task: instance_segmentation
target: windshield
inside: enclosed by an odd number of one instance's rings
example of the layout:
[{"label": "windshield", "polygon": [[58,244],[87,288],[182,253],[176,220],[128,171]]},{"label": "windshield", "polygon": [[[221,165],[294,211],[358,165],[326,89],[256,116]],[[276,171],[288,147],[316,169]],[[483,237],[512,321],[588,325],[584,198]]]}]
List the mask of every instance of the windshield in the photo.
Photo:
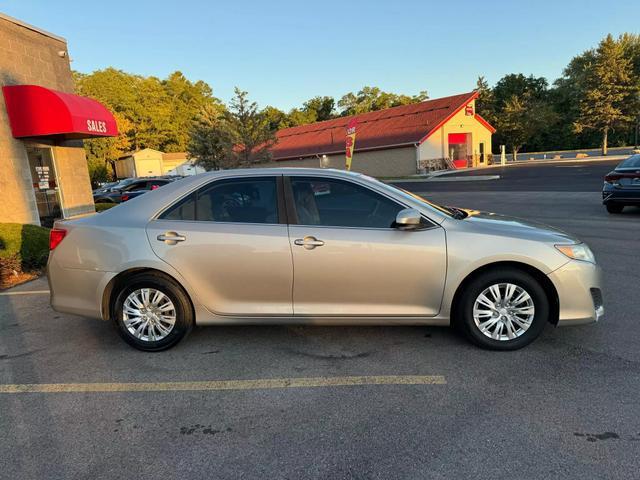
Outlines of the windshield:
[{"label": "windshield", "polygon": [[636,155],[634,155],[626,159],[619,164],[616,168],[640,168],[640,154]]},{"label": "windshield", "polygon": [[115,189],[121,189],[132,183],[138,179],[132,178],[128,178],[119,182],[112,187]]}]

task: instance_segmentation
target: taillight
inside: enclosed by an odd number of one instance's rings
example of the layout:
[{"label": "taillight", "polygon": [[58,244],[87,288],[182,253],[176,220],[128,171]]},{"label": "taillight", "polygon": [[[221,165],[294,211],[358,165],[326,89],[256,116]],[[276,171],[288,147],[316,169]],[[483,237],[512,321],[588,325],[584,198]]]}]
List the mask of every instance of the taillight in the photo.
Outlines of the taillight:
[{"label": "taillight", "polygon": [[612,173],[605,175],[604,180],[605,182],[611,184],[617,184],[618,182],[622,177],[622,175],[613,173]]},{"label": "taillight", "polygon": [[54,250],[61,242],[65,238],[67,231],[63,229],[58,228],[54,228],[50,231],[49,246],[50,251]]},{"label": "taillight", "polygon": [[128,200],[129,200],[130,196],[125,194],[124,193],[121,197],[121,201],[124,202]]}]

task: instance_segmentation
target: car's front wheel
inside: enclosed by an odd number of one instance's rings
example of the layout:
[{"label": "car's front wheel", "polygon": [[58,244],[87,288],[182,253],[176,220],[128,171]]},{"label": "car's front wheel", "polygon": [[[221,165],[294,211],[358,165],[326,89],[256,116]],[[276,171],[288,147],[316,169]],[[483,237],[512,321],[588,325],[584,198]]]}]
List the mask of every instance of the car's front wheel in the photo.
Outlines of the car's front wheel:
[{"label": "car's front wheel", "polygon": [[515,350],[527,345],[540,335],[549,317],[549,302],[544,290],[536,279],[524,271],[513,268],[500,268],[482,273],[466,285],[457,305],[457,321],[470,340],[484,348],[496,350]]},{"label": "car's front wheel", "polygon": [[145,273],[129,278],[118,292],[112,309],[112,318],[120,334],[125,341],[135,348],[146,351],[158,351],[168,349],[180,341],[190,330],[193,324],[193,315],[191,305],[187,296],[183,290],[171,280],[162,275],[149,273]]}]

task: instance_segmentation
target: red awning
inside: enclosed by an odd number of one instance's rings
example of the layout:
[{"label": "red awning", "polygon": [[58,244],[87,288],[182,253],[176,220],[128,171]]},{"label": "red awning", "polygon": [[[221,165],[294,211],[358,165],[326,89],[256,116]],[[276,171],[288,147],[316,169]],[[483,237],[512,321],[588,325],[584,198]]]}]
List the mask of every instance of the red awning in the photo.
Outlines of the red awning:
[{"label": "red awning", "polygon": [[66,139],[118,136],[118,131],[116,122],[110,111],[97,101],[86,97],[65,93],[35,85],[2,86],[5,101],[13,136],[17,138],[28,137],[54,136]]}]

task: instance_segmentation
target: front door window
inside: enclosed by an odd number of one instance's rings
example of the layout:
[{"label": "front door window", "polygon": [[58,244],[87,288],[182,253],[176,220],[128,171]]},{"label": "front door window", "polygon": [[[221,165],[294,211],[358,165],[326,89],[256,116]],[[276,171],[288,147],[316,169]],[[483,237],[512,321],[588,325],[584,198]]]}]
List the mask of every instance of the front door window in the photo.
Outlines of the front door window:
[{"label": "front door window", "polygon": [[27,147],[27,152],[31,173],[33,187],[36,199],[36,203],[41,224],[45,226],[52,226],[54,220],[61,218],[63,215],[60,199],[59,187],[57,184],[54,161],[53,162],[52,148]]}]

